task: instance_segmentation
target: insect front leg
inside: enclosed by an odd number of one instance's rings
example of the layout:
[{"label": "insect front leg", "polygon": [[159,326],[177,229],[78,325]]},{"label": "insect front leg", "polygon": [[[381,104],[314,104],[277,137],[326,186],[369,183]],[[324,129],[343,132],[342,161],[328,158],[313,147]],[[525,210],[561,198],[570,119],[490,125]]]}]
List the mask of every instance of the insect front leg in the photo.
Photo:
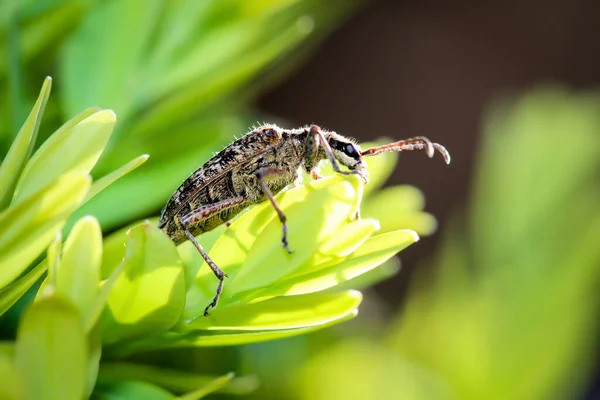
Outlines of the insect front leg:
[{"label": "insect front leg", "polygon": [[265,180],[270,177],[275,177],[285,175],[285,171],[279,169],[273,168],[260,168],[257,173],[257,178],[263,192],[265,194],[277,213],[280,221],[282,224],[282,243],[285,250],[290,254],[293,252],[288,248],[287,233],[288,229],[286,224],[287,219],[285,215],[280,208],[275,199],[271,191],[268,187]]},{"label": "insect front leg", "polygon": [[204,220],[226,209],[244,201],[243,197],[237,197],[229,199],[213,204],[203,206],[189,213],[184,215],[180,218],[176,214],[174,221],[196,248],[209,267],[213,272],[219,281],[214,298],[210,304],[208,304],[204,310],[204,316],[209,316],[208,310],[217,306],[223,288],[224,278],[228,276],[219,268],[209,256],[190,231],[196,226]]},{"label": "insect front leg", "polygon": [[[309,138],[312,138],[306,143],[307,149],[307,154],[313,155],[317,154],[319,145],[323,147],[326,155],[332,166],[333,170],[337,173],[344,175],[354,175],[352,174],[360,175],[360,172],[355,170],[343,171],[340,167],[340,165],[333,152],[320,127],[313,125],[310,130]],[[316,165],[311,170],[312,179],[318,179],[321,177],[316,170]]]}]

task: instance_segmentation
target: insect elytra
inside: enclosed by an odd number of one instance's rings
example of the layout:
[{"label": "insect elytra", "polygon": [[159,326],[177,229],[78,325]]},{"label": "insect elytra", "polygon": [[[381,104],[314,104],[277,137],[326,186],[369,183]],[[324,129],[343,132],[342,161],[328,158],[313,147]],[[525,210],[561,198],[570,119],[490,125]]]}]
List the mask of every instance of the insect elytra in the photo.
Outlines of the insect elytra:
[{"label": "insect elytra", "polygon": [[356,174],[367,184],[368,172],[364,157],[374,156],[384,152],[399,151],[425,150],[429,157],[433,157],[436,151],[442,155],[446,163],[450,163],[450,155],[443,145],[432,142],[425,137],[415,137],[363,150],[353,141],[332,131],[325,130],[316,125],[293,129],[283,129],[270,123],[254,129],[230,144],[190,175],[174,193],[162,210],[158,226],[177,244],[190,240],[219,280],[215,295],[211,303],[206,306],[203,314],[208,315],[209,309],[216,307],[223,288],[225,274],[207,254],[195,237],[229,221],[248,206],[269,200],[282,223],[282,246],[289,254],[286,217],[275,200],[274,196],[305,173],[311,174],[314,179],[320,179],[319,168],[322,161],[329,160],[335,172],[345,175]]}]

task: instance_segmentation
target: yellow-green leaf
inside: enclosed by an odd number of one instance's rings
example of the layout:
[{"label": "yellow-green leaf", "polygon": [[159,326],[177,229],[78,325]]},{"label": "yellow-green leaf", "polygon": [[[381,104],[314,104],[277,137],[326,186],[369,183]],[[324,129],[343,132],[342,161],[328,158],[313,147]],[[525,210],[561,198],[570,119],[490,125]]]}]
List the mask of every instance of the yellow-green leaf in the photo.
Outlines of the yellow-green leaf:
[{"label": "yellow-green leaf", "polygon": [[102,110],[89,115],[93,109],[83,112],[52,135],[38,150],[27,164],[24,170],[16,190],[13,203],[17,204],[38,191],[49,183],[71,170],[81,171],[89,173],[94,166],[103,151],[116,123],[116,115],[110,110]]},{"label": "yellow-green leaf", "polygon": [[361,293],[356,290],[338,293],[280,297],[261,302],[250,304],[241,304],[215,308],[209,317],[200,317],[193,321],[179,326],[183,330],[214,330],[243,331],[291,329],[322,325],[326,324],[341,318],[358,307],[362,299]]},{"label": "yellow-green leaf", "polygon": [[31,153],[36,140],[42,116],[48,99],[50,94],[52,79],[48,76],[44,82],[38,98],[31,112],[14,141],[0,168],[0,211],[9,204],[21,173],[27,162]]},{"label": "yellow-green leaf", "polygon": [[96,195],[111,184],[128,173],[132,171],[144,163],[149,157],[149,155],[142,155],[132,160],[116,170],[110,173],[95,181],[94,182],[85,200],[87,202]]},{"label": "yellow-green leaf", "polygon": [[75,304],[83,316],[87,316],[90,312],[98,292],[100,277],[100,267],[102,248],[102,235],[100,225],[94,217],[84,217],[77,222],[73,228],[63,247],[61,259],[55,277],[56,293]]},{"label": "yellow-green leaf", "polygon": [[15,354],[15,362],[19,372],[24,379],[24,385],[27,399],[47,400],[80,400],[84,396],[87,353],[87,345],[81,317],[77,309],[68,302],[55,296],[50,296],[31,304],[24,314],[18,330]]},{"label": "yellow-green leaf", "polygon": [[104,343],[114,343],[121,340],[154,334],[168,330],[178,321],[185,303],[185,286],[183,268],[174,243],[154,225],[147,222],[139,225],[130,230],[126,249],[124,271],[119,275],[109,296],[103,336]]},{"label": "yellow-green leaf", "polygon": [[0,288],[5,287],[24,271],[31,262],[36,259],[52,240],[67,218],[82,201],[90,186],[91,180],[88,175],[80,172],[72,172],[61,177],[33,196],[22,202],[5,210],[0,215],[0,225],[2,229],[0,233]]}]

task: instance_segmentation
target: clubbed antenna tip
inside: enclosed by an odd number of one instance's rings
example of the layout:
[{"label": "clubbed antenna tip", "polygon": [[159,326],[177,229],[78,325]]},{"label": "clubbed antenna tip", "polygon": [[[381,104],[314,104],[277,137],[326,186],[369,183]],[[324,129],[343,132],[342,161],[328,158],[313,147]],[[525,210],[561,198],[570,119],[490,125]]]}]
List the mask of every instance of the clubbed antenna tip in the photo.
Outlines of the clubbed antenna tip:
[{"label": "clubbed antenna tip", "polygon": [[403,140],[389,144],[370,148],[363,151],[360,155],[367,156],[373,156],[385,152],[396,151],[400,152],[402,151],[425,150],[430,158],[433,157],[436,150],[443,156],[445,162],[449,164],[451,160],[450,154],[445,147],[437,143],[432,143],[428,138],[420,136]]}]

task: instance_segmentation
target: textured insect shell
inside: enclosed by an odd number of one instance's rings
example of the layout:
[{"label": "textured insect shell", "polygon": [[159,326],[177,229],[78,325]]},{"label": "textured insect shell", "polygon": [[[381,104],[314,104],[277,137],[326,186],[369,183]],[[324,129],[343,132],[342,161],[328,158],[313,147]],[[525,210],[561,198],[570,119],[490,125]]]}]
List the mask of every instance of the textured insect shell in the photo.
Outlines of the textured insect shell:
[{"label": "textured insect shell", "polygon": [[283,172],[283,175],[269,176],[265,182],[273,194],[280,192],[284,187],[294,182],[298,177],[304,153],[305,130],[286,131],[275,126],[269,125],[256,129],[230,144],[188,177],[172,196],[162,211],[158,226],[166,232],[176,244],[186,241],[186,237],[174,220],[176,215],[181,219],[202,208],[233,198],[243,198],[241,202],[223,210],[214,213],[203,220],[186,228],[195,236],[213,229],[231,219],[250,205],[267,200],[258,182],[257,173],[260,169],[275,169]]}]

